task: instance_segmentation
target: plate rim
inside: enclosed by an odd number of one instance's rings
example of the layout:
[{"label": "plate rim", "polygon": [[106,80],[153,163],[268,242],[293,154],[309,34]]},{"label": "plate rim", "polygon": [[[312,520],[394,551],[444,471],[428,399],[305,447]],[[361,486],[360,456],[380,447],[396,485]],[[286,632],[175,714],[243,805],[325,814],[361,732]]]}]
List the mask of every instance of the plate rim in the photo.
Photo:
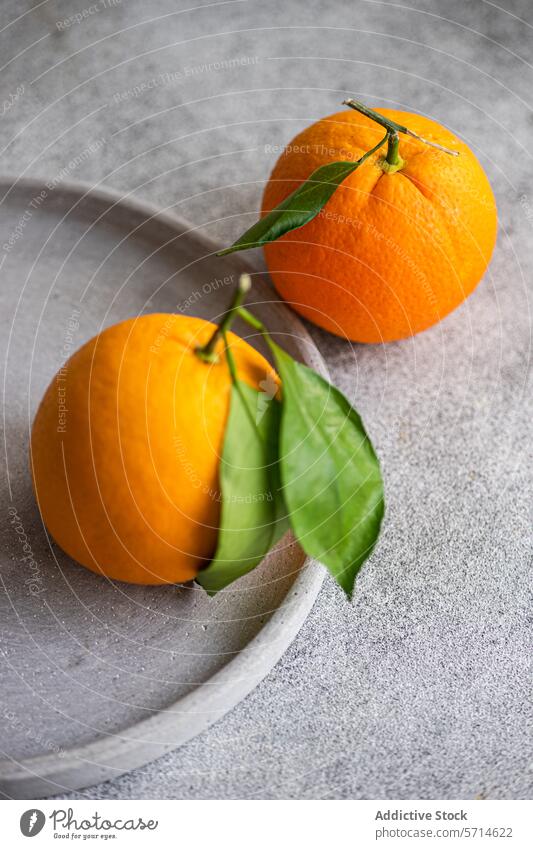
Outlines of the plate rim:
[{"label": "plate rim", "polygon": [[[243,649],[208,679],[209,689],[207,697],[201,686],[159,710],[152,716],[135,723],[110,736],[101,736],[90,742],[55,753],[48,753],[19,760],[8,757],[0,760],[0,791],[11,798],[40,798],[77,790],[116,778],[178,748],[204,731],[228,713],[250,694],[271,671],[295,638],[308,616],[324,581],[325,571],[317,561],[306,556],[288,595],[299,594],[298,605],[282,605],[275,610],[268,621]],[[156,219],[167,227],[199,245],[207,253],[214,254],[221,246],[200,231],[204,225],[195,226],[186,219],[137,196],[134,191],[123,192],[115,188],[66,179],[51,191],[55,197],[61,194],[79,198],[74,206],[88,197],[98,203],[123,208],[150,221]],[[295,334],[313,353],[313,367],[326,377],[327,370],[320,351],[302,322],[272,290],[273,302],[278,299]],[[1,205],[7,200],[12,191],[40,191],[46,187],[46,178],[26,177],[13,179],[0,174]],[[238,256],[234,260],[244,271],[257,272],[257,267]],[[145,738],[167,734],[165,743]]]}]

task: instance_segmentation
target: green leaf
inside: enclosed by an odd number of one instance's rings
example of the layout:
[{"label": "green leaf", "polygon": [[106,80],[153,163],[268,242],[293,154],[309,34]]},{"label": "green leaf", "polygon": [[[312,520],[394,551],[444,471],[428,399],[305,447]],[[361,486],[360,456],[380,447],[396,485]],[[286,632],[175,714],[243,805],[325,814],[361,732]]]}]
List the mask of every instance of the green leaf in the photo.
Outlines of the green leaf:
[{"label": "green leaf", "polygon": [[278,386],[265,385],[265,391],[259,392],[236,378],[233,382],[229,416],[225,434],[220,470],[220,481],[222,496],[221,521],[216,553],[210,564],[198,574],[196,580],[211,596],[253,569],[289,527],[281,492],[277,459],[281,404],[272,396]]},{"label": "green leaf", "polygon": [[280,466],[284,497],[293,530],[306,553],[324,564],[347,594],[351,598],[357,573],[370,554],[377,540],[384,511],[383,485],[378,460],[358,414],[342,393],[309,368],[298,363],[274,343],[270,342],[282,382],[283,404],[280,440]]},{"label": "green leaf", "polygon": [[381,142],[355,162],[341,161],[328,163],[316,169],[309,178],[274,209],[248,229],[231,247],[218,252],[218,257],[237,251],[255,248],[276,240],[285,234],[304,225],[315,218],[342,182],[362,164],[366,159],[380,148],[386,140],[386,135]]}]

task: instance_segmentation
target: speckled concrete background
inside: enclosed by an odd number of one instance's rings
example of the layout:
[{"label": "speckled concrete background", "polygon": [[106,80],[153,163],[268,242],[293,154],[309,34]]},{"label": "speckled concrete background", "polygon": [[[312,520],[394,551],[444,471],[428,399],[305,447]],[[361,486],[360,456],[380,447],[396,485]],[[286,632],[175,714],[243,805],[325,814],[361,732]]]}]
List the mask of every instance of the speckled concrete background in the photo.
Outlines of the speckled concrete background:
[{"label": "speckled concrete background", "polygon": [[403,5],[375,0],[285,1],[237,0],[200,5],[186,0],[111,0],[31,3],[12,0],[2,3],[2,173],[11,175],[67,176],[130,191],[186,217],[227,243],[256,215],[262,184],[275,158],[268,146],[284,144],[307,123],[334,110],[348,93],[374,105],[389,105],[428,114],[462,135],[478,154],[495,188],[500,212],[499,244],[489,273],[469,302],[439,326],[413,340],[384,347],[354,347],[311,329],[337,384],[358,403],[383,462],[390,508],[382,541],[362,573],[354,603],[347,603],[329,578],[299,638],[265,681],[230,715],[182,749],[124,777],[78,795],[100,798],[471,798],[524,798],[531,793],[530,633],[527,628],[530,600],[531,406],[527,383],[531,336],[528,290],[533,268],[533,197],[531,173],[533,6],[526,0],[502,0],[498,6],[481,0],[415,0]]}]

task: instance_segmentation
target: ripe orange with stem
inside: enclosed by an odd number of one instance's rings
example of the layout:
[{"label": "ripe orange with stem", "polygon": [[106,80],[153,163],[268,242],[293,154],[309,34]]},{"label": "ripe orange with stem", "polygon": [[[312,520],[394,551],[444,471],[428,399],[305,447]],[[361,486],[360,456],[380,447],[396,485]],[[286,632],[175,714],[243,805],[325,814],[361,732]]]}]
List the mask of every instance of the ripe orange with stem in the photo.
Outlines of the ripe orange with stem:
[{"label": "ripe orange with stem", "polygon": [[[378,460],[359,416],[343,395],[308,367],[298,363],[275,343],[264,324],[241,305],[252,283],[249,275],[242,273],[231,303],[217,326],[196,318],[157,314],[131,319],[105,330],[74,354],[48,387],[35,418],[31,439],[31,458],[34,488],[44,523],[57,543],[79,563],[112,579],[143,584],[179,583],[193,579],[212,595],[255,568],[290,526],[307,554],[321,560],[350,597],[359,569],[375,547],[383,515],[383,489]],[[275,392],[280,380],[263,356],[228,330],[237,315],[262,335],[283,379],[283,392]],[[223,340],[224,356],[216,349]]]},{"label": "ripe orange with stem", "polygon": [[[89,569],[121,581],[146,584],[178,583],[192,579],[215,553],[220,511],[218,470],[231,393],[231,378],[226,362],[213,356],[214,345],[226,327],[223,320],[219,329],[200,318],[155,314],[131,319],[108,328],[77,351],[50,384],[38,410],[32,430],[31,459],[34,487],[43,520],[53,538],[69,555]],[[266,360],[243,340],[229,332],[228,336],[239,377],[255,389],[274,372]],[[66,414],[58,419],[58,400],[67,408]]]},{"label": "ripe orange with stem", "polygon": [[[338,160],[355,161],[377,144],[383,133],[374,116],[403,125],[424,139],[399,134],[389,136],[387,149],[378,150],[345,179],[313,220],[265,245],[265,257],[272,280],[280,295],[299,313],[333,333],[357,342],[375,343],[405,338],[428,328],[446,316],[472,292],[487,268],[495,244],[497,225],[496,207],[490,184],[478,160],[466,144],[441,125],[419,115],[383,109],[339,113],[317,121],[294,138],[280,157],[265,188],[262,206],[263,216],[280,204],[319,167]],[[455,156],[427,144],[423,139],[459,154]]]}]

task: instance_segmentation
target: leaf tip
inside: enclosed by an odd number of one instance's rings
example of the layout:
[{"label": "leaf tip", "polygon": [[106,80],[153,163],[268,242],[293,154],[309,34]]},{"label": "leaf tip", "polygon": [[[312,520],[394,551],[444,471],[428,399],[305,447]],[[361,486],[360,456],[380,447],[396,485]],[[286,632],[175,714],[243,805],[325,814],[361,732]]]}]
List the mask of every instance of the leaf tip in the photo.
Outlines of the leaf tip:
[{"label": "leaf tip", "polygon": [[355,576],[351,579],[348,576],[348,580],[344,581],[342,575],[338,576],[335,576],[335,580],[343,591],[346,598],[348,602],[352,602],[354,594],[356,581]]},{"label": "leaf tip", "polygon": [[214,597],[219,590],[209,587],[209,583],[207,586],[203,583],[199,574],[195,578],[194,582],[196,586],[202,589],[206,592],[209,597]]}]

